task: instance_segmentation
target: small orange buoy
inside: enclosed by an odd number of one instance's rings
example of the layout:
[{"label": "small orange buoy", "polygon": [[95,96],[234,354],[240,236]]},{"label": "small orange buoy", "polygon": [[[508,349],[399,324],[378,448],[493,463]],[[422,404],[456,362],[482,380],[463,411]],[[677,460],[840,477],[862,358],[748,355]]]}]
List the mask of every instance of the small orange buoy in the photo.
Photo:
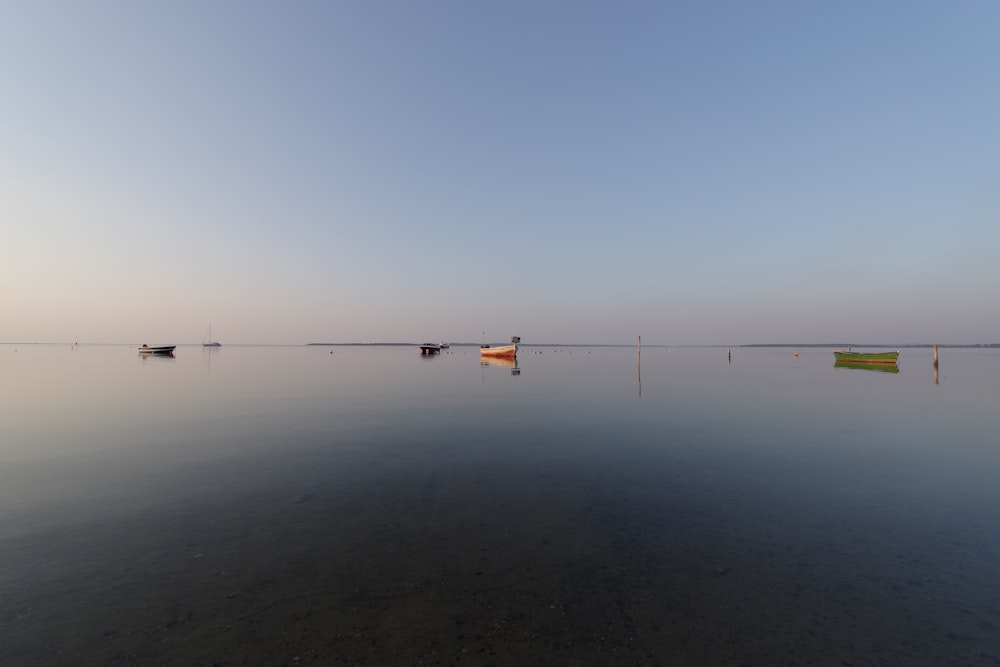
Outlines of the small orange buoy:
[{"label": "small orange buoy", "polygon": [[799,357],[797,356],[799,356],[797,352],[795,354],[794,352],[794,357],[797,358]]}]

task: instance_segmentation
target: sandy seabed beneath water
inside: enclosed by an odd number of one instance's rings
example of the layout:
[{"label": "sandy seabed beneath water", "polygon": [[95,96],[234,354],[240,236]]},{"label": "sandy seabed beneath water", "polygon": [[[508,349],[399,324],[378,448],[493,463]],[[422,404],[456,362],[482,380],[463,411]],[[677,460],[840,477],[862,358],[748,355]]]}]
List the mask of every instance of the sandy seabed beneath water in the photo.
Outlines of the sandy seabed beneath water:
[{"label": "sandy seabed beneath water", "polygon": [[710,477],[626,461],[598,466],[460,460],[447,466],[388,460],[342,466],[334,482],[302,466],[270,484],[227,484],[213,492],[173,493],[170,501],[143,507],[109,507],[20,527],[2,536],[0,591],[0,664],[11,665],[296,665],[302,664],[511,665],[1000,665],[1000,570],[993,564],[987,582],[962,565],[981,546],[968,538],[977,528],[930,515],[921,530],[824,504],[789,506],[781,494],[733,480],[718,470]]}]

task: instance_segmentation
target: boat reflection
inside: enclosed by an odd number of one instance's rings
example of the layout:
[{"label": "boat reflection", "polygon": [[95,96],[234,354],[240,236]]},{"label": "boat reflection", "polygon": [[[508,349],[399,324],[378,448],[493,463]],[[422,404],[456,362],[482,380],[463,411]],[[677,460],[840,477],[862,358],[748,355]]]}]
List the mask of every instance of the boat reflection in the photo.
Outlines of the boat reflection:
[{"label": "boat reflection", "polygon": [[141,353],[137,355],[137,359],[142,363],[158,363],[152,360],[176,360],[175,355],[171,352],[169,353],[159,353],[157,354]]},{"label": "boat reflection", "polygon": [[833,368],[844,368],[870,371],[893,374],[899,374],[899,369],[896,364],[884,364],[858,363],[843,361],[836,361]]},{"label": "boat reflection", "polygon": [[164,346],[153,346],[151,347],[144,343],[138,350],[140,356],[173,356],[176,346],[172,345]]},{"label": "boat reflection", "polygon": [[489,357],[482,357],[480,363],[481,367],[498,367],[509,368],[511,376],[516,376],[520,375],[521,370],[518,365],[518,360],[515,358]]}]

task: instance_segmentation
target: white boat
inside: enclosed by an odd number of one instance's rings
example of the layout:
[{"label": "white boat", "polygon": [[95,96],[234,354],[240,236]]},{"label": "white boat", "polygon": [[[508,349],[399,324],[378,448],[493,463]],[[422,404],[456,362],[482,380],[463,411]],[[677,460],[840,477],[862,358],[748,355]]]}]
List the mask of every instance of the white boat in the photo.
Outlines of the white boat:
[{"label": "white boat", "polygon": [[520,337],[516,336],[511,338],[511,345],[493,346],[486,344],[482,344],[480,348],[481,357],[504,358],[515,358],[518,350],[517,344],[520,342]]},{"label": "white boat", "polygon": [[176,346],[157,346],[151,347],[145,344],[138,348],[139,353],[145,355],[166,355],[172,356]]},{"label": "white boat", "polygon": [[212,328],[210,324],[202,342],[203,347],[221,347],[221,343],[212,340]]},{"label": "white boat", "polygon": [[422,355],[426,355],[437,354],[441,351],[442,347],[441,345],[432,343],[424,343],[419,346]]}]

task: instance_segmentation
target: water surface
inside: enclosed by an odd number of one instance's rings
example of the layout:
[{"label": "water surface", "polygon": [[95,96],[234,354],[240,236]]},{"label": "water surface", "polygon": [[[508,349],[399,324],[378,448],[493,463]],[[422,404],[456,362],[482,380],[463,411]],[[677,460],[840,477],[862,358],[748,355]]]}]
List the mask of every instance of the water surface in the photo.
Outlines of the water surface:
[{"label": "water surface", "polygon": [[414,347],[179,347],[174,358],[140,358],[131,346],[0,345],[0,664],[367,664],[1000,665],[1000,447],[997,439],[1000,350],[943,350],[936,379],[929,349],[903,349],[897,374],[836,367],[829,349],[642,348],[599,347],[523,347],[516,367],[481,364],[475,347],[458,347],[426,359]]}]

